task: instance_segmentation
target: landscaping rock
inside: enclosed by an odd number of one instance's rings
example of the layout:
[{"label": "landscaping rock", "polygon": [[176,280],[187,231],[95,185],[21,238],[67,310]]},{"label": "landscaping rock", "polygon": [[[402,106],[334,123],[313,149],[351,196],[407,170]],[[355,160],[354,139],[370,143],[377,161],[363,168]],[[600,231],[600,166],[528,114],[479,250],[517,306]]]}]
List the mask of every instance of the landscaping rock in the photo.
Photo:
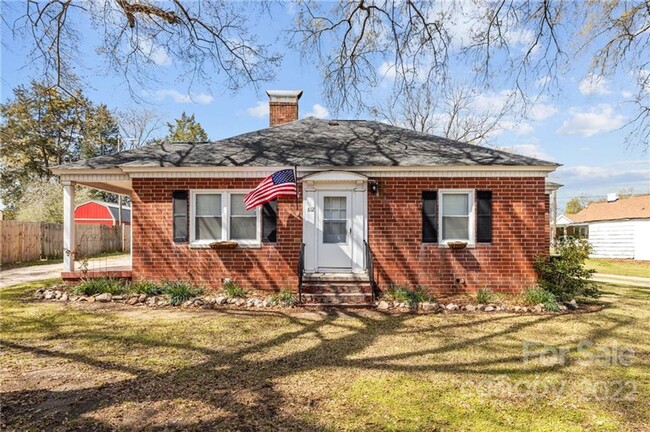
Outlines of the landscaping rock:
[{"label": "landscaping rock", "polygon": [[532,311],[536,313],[541,313],[544,309],[544,308],[543,304],[538,304],[532,308]]},{"label": "landscaping rock", "polygon": [[264,301],[263,299],[262,306],[265,307],[271,307],[273,304],[272,300],[266,299]]},{"label": "landscaping rock", "polygon": [[60,302],[61,301],[67,302],[69,300],[69,296],[68,294],[64,292],[61,296],[60,298]]},{"label": "landscaping rock", "polygon": [[135,296],[129,299],[127,303],[130,305],[134,305],[138,303],[139,301],[139,297]]},{"label": "landscaping rock", "polygon": [[574,299],[569,302],[565,302],[564,304],[568,309],[573,310],[577,310],[579,307],[575,299]]},{"label": "landscaping rock", "polygon": [[238,298],[235,303],[236,306],[242,306],[246,304],[246,299],[242,298]]},{"label": "landscaping rock", "polygon": [[169,304],[167,300],[163,299],[158,299],[156,303],[157,306],[167,306]]},{"label": "landscaping rock", "polygon": [[199,298],[195,299],[194,298],[193,305],[196,307],[200,307],[204,305],[205,303],[203,299]]},{"label": "landscaping rock", "polygon": [[55,295],[55,299],[60,299],[63,293],[61,291],[57,290],[55,290],[54,293]]},{"label": "landscaping rock", "polygon": [[112,300],[115,301],[121,301],[125,299],[126,298],[122,295],[116,295],[112,297]]},{"label": "landscaping rock", "polygon": [[191,306],[194,302],[194,300],[188,300],[182,304],[182,307],[187,307]]},{"label": "landscaping rock", "polygon": [[49,300],[54,299],[56,295],[55,295],[54,291],[48,290],[44,292],[44,298],[45,300]]},{"label": "landscaping rock", "polygon": [[435,311],[437,308],[437,303],[425,302],[421,304],[421,307],[423,311],[428,312]]},{"label": "landscaping rock", "polygon": [[470,304],[471,305],[466,305],[465,309],[470,312],[473,312],[477,310],[477,306]]},{"label": "landscaping rock", "polygon": [[86,298],[86,301],[90,303],[92,303],[96,301],[96,298],[94,296],[90,296]]},{"label": "landscaping rock", "polygon": [[490,312],[495,311],[495,307],[493,306],[487,305],[489,306],[485,307],[484,311],[486,312]]},{"label": "landscaping rock", "polygon": [[239,299],[240,298],[229,298],[227,302],[229,304],[236,304]]},{"label": "landscaping rock", "polygon": [[256,304],[256,298],[249,298],[246,303],[246,306],[250,307],[254,307]]},{"label": "landscaping rock", "polygon": [[450,311],[454,311],[459,309],[459,306],[455,304],[451,303],[446,306],[446,309]]},{"label": "landscaping rock", "polygon": [[380,301],[377,307],[377,309],[382,310],[388,310],[390,307],[389,303],[385,301],[381,300],[383,301]]},{"label": "landscaping rock", "polygon": [[101,302],[110,302],[112,301],[112,297],[111,294],[107,293],[104,293],[100,294],[95,297],[96,301]]},{"label": "landscaping rock", "polygon": [[559,309],[562,311],[567,311],[568,307],[567,309],[567,306],[563,305],[559,305]]},{"label": "landscaping rock", "polygon": [[515,306],[513,310],[515,311],[513,312],[520,312],[522,309],[523,308],[519,306]]},{"label": "landscaping rock", "polygon": [[215,300],[215,304],[220,305],[226,304],[228,300],[225,296],[217,296]]},{"label": "landscaping rock", "polygon": [[141,294],[138,298],[138,302],[140,303],[144,303],[146,301],[147,297],[147,295],[145,294]]}]

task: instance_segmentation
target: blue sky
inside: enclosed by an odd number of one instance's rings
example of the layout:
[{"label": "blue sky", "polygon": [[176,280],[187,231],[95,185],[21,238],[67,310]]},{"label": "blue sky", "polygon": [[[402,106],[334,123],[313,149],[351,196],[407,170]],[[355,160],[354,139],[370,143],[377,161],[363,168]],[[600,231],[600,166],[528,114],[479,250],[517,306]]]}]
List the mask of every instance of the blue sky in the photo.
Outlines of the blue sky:
[{"label": "blue sky", "polygon": [[[492,144],[526,154],[557,162],[563,165],[551,178],[565,185],[558,194],[561,207],[570,198],[581,194],[596,197],[625,188],[633,188],[635,193],[650,192],[650,156],[638,147],[628,148],[625,143],[626,132],[620,129],[633,115],[630,102],[634,88],[629,72],[622,71],[615,77],[606,79],[589,74],[589,57],[575,58],[573,70],[559,79],[559,88],[551,95],[545,96],[533,106],[529,120],[505,122],[492,138]],[[266,89],[302,89],[304,93],[300,103],[300,117],[312,115],[323,117],[334,116],[322,98],[321,76],[316,66],[288,50],[273,82],[264,84],[258,89],[246,89],[235,95],[218,91],[218,85],[194,84],[190,90],[186,79],[178,76],[179,69],[160,49],[151,53],[158,65],[156,85],[134,89],[146,102],[142,105],[155,109],[170,121],[184,111],[195,114],[211,139],[218,139],[268,126]],[[86,22],[78,22],[83,33],[88,35],[80,49],[87,69],[77,71],[88,87],[87,94],[95,103],[101,102],[116,110],[137,106],[121,78],[106,72],[94,51],[97,44],[96,33]],[[3,25],[1,67],[1,101],[11,99],[11,89],[39,76],[37,69],[26,65],[28,47],[20,41],[14,41]],[[273,22],[261,22],[259,37],[264,43],[276,43],[281,29],[287,28],[294,17],[292,8],[277,4]],[[507,89],[479,90],[476,105],[500,104]],[[388,75],[380,87],[369,92],[369,97],[386,98],[391,90]],[[336,115],[341,118],[371,118],[370,113],[343,113]],[[3,15],[11,12],[3,7]],[[377,69],[383,65],[379,60]]]}]

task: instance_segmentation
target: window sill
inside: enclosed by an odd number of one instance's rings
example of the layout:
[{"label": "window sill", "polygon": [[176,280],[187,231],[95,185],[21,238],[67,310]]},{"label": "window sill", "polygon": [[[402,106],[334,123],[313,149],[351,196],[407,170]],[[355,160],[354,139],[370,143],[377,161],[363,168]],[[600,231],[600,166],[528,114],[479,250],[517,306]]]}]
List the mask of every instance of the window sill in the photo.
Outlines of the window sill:
[{"label": "window sill", "polygon": [[[253,243],[239,243],[235,249],[259,249],[262,247],[262,243],[255,242]],[[207,243],[203,242],[193,242],[189,244],[190,249],[212,249],[210,245],[211,242]],[[216,250],[221,250],[217,248]],[[224,248],[223,250],[228,250]]]},{"label": "window sill", "polygon": [[476,243],[469,243],[463,248],[459,249],[455,249],[451,248],[446,242],[444,243],[439,243],[438,246],[441,249],[454,250],[473,249],[477,247]]}]

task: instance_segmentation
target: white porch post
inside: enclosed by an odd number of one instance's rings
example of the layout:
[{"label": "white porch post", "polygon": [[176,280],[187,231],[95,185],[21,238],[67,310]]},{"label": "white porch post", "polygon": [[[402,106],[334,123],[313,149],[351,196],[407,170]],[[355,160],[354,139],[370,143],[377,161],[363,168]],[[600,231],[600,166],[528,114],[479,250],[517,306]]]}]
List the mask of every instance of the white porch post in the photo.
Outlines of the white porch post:
[{"label": "white porch post", "polygon": [[74,271],[75,234],[74,212],[75,208],[75,186],[74,182],[68,181],[63,181],[63,202],[64,224],[63,230],[64,256],[64,271]]}]

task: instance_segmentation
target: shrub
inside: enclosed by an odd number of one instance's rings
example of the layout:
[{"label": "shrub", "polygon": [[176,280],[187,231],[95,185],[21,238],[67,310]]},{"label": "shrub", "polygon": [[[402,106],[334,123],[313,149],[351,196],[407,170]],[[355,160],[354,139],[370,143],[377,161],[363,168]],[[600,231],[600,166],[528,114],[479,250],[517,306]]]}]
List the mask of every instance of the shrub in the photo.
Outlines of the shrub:
[{"label": "shrub", "polygon": [[203,293],[203,288],[196,286],[189,282],[183,281],[165,281],[162,285],[162,292],[167,295],[169,303],[172,305],[178,305]]},{"label": "shrub", "polygon": [[535,259],[534,267],[538,277],[538,283],[541,288],[555,295],[558,300],[563,301],[571,300],[577,296],[599,297],[600,293],[597,286],[590,279],[594,271],[584,267],[584,262],[592,248],[586,240],[566,238],[559,240],[556,244],[555,249],[558,255],[550,258],[539,256]]},{"label": "shrub", "polygon": [[547,310],[555,311],[559,311],[559,306],[556,298],[554,294],[539,287],[530,287],[525,290],[524,295],[524,302],[528,305],[532,306],[540,304],[543,304]]},{"label": "shrub", "polygon": [[485,304],[497,300],[497,296],[488,288],[480,288],[477,293],[477,302],[480,304]]},{"label": "shrub", "polygon": [[385,295],[389,299],[411,305],[435,300],[434,297],[427,293],[424,287],[418,286],[414,289],[410,289],[408,286],[402,285],[392,285],[391,283]]},{"label": "shrub", "polygon": [[247,291],[233,281],[227,280],[223,285],[223,293],[226,297],[231,298],[244,297],[247,295]]},{"label": "shrub", "polygon": [[292,307],[297,304],[297,300],[293,293],[286,289],[284,289],[279,292],[271,296],[271,300],[275,302],[276,304],[287,307]]},{"label": "shrub", "polygon": [[158,295],[163,294],[163,287],[159,284],[155,282],[145,280],[133,281],[129,286],[129,291],[135,294]]},{"label": "shrub", "polygon": [[126,284],[117,279],[107,278],[96,278],[92,279],[86,279],[74,287],[73,290],[76,294],[90,296],[102,293],[108,293],[112,295],[122,294],[127,292]]}]

